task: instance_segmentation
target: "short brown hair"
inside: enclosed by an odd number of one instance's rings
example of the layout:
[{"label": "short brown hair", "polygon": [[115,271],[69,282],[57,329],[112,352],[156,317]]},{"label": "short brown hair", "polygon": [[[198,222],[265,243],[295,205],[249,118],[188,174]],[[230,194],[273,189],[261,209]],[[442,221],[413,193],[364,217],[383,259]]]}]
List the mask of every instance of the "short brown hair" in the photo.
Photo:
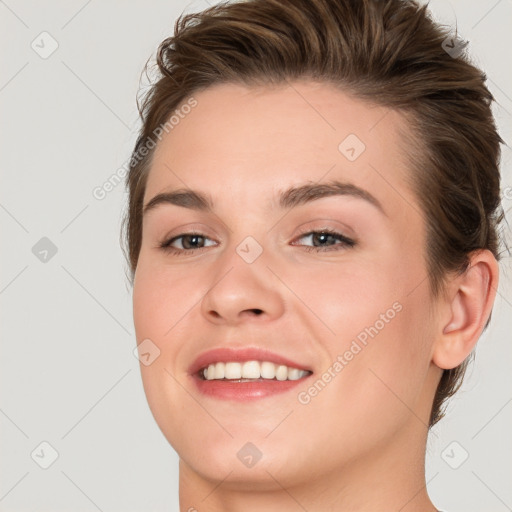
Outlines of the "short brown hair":
[{"label": "short brown hair", "polygon": [[[176,20],[174,35],[161,42],[157,54],[158,78],[138,105],[143,125],[133,151],[127,183],[129,194],[128,212],[123,222],[132,284],[141,245],[143,197],[154,148],[141,157],[141,150],[180,105],[194,93],[218,83],[236,83],[248,86],[282,84],[294,79],[308,79],[330,83],[358,98],[400,111],[408,119],[412,132],[411,143],[416,149],[407,152],[411,163],[411,185],[418,198],[426,223],[427,232],[426,263],[432,295],[437,296],[444,288],[445,279],[451,272],[463,273],[468,267],[470,252],[487,248],[499,259],[498,226],[503,217],[500,198],[500,139],[491,111],[492,96],[486,86],[484,73],[472,65],[464,52],[455,59],[445,50],[448,31],[433,21],[426,8],[411,0],[247,0],[221,3],[199,13],[183,14]],[[429,423],[430,428],[444,416],[443,403],[460,388],[470,356],[458,367],[444,371],[435,395]],[[448,39],[451,48],[457,40]]]}]

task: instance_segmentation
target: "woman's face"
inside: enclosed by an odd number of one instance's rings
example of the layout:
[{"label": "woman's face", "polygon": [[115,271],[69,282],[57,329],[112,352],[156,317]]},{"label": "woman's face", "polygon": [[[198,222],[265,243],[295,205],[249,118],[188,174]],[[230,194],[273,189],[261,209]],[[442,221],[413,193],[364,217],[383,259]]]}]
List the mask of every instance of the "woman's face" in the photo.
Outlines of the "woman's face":
[{"label": "woman's face", "polygon": [[[144,205],[160,194],[188,190],[206,197],[211,206],[184,194],[153,203],[144,214],[142,244],[135,276],[133,302],[137,343],[145,341],[141,371],[148,402],[157,423],[189,472],[204,478],[229,482],[291,486],[332,474],[344,468],[368,468],[386,457],[418,457],[417,449],[426,438],[429,414],[440,371],[431,362],[436,317],[429,293],[425,259],[425,228],[418,200],[407,185],[408,166],[399,129],[408,130],[398,113],[358,101],[326,84],[295,82],[290,87],[250,88],[229,84],[216,85],[194,95],[197,105],[187,110],[158,143],[148,178]],[[202,380],[198,370],[212,362],[267,361],[266,365],[224,365],[229,380]],[[256,379],[263,369],[278,372],[277,379]],[[222,376],[222,364],[212,368],[210,377]],[[242,367],[252,379],[238,383]],[[302,373],[281,368],[271,362],[288,364]],[[229,352],[207,353],[215,349],[234,349]]]}]

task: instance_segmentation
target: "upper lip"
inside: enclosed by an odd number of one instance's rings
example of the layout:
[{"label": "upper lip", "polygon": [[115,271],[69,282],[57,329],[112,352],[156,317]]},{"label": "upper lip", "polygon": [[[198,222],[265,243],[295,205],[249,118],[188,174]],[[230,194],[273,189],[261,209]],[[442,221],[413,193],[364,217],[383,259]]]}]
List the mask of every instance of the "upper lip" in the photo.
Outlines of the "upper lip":
[{"label": "upper lip", "polygon": [[308,366],[297,362],[291,359],[268,350],[254,347],[248,347],[239,349],[223,347],[209,350],[199,355],[192,364],[189,369],[190,374],[196,374],[200,370],[207,367],[211,364],[219,362],[241,362],[257,360],[258,361],[268,361],[273,363],[303,370],[312,371]]}]

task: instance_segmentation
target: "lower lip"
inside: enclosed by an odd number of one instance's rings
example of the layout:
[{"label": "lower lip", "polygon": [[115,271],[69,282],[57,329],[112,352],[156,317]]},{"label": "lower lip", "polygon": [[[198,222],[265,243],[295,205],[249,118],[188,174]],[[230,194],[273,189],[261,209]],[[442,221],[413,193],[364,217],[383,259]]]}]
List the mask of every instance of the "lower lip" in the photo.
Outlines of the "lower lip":
[{"label": "lower lip", "polygon": [[288,380],[282,381],[265,379],[246,382],[239,382],[223,380],[204,380],[196,376],[193,377],[195,384],[200,392],[205,395],[220,399],[240,401],[245,401],[273,396],[286,392],[299,385],[304,383],[311,375],[295,380]]}]

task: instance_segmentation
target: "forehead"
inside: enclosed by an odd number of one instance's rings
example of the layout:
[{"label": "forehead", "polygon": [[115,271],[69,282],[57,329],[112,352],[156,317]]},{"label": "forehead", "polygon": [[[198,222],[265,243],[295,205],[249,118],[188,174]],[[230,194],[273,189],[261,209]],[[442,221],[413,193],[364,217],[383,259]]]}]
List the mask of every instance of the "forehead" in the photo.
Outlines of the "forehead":
[{"label": "forehead", "polygon": [[180,188],[206,191],[213,197],[232,204],[246,205],[265,202],[265,207],[272,206],[272,195],[297,183],[337,180],[344,181],[366,188],[382,202],[397,210],[417,202],[404,180],[409,170],[401,132],[406,130],[406,122],[399,113],[380,106],[358,100],[329,84],[303,81],[277,86],[246,87],[234,84],[221,84],[210,87],[193,95],[195,106],[175,117],[172,126],[157,145],[148,178],[144,202],[160,192]]}]

